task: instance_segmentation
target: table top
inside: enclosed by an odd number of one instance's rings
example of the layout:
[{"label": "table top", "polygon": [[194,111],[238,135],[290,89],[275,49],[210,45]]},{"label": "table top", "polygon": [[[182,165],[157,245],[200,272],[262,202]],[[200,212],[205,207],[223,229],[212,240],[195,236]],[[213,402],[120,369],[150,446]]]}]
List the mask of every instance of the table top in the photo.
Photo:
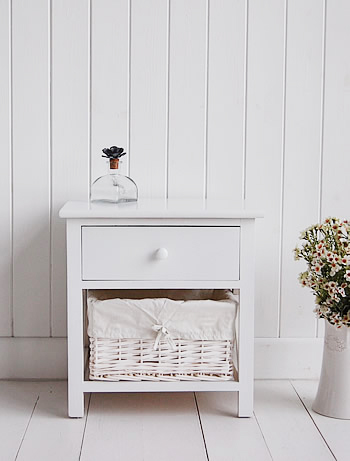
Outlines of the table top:
[{"label": "table top", "polygon": [[244,208],[231,201],[227,200],[175,199],[140,199],[136,202],[122,203],[116,204],[110,203],[82,201],[69,201],[60,209],[59,216],[68,219],[81,218],[90,219],[99,218],[169,218],[189,218],[244,219],[251,219],[263,217],[263,212]]}]

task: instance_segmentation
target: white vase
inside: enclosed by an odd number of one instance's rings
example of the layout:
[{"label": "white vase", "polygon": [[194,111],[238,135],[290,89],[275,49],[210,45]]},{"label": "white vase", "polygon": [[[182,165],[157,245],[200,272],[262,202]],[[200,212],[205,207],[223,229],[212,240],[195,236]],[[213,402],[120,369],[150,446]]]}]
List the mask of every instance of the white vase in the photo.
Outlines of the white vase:
[{"label": "white vase", "polygon": [[345,326],[337,328],[325,320],[325,332],[323,358],[321,374],[317,394],[312,408],[316,412],[323,415],[335,418],[344,419],[350,419],[350,328]]}]

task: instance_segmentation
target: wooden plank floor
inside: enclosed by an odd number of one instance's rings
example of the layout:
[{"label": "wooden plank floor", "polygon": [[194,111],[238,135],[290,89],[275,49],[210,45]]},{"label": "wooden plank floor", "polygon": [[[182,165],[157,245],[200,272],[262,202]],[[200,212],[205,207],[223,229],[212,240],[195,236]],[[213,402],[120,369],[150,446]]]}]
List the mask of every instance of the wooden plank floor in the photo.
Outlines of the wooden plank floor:
[{"label": "wooden plank floor", "polygon": [[338,420],[324,417],[313,412],[311,406],[318,385],[315,381],[265,381],[255,382],[255,416],[247,419],[237,419],[237,399],[235,393],[90,394],[86,396],[86,406],[85,417],[81,419],[69,419],[66,415],[66,382],[20,382],[0,381],[0,460],[41,461],[99,461],[142,461],[237,461],[251,460],[256,461],[295,461],[350,460],[350,421]]}]

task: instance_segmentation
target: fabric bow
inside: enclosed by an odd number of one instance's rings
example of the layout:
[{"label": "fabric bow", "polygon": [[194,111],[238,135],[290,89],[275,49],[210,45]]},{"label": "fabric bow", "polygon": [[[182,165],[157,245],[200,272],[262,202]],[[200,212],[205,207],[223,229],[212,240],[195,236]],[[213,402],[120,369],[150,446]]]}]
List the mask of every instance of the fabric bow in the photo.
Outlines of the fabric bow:
[{"label": "fabric bow", "polygon": [[154,350],[158,350],[159,343],[163,336],[167,341],[171,349],[174,350],[176,349],[176,346],[168,330],[164,325],[160,324],[156,324],[151,328],[155,331],[158,332],[154,345]]}]

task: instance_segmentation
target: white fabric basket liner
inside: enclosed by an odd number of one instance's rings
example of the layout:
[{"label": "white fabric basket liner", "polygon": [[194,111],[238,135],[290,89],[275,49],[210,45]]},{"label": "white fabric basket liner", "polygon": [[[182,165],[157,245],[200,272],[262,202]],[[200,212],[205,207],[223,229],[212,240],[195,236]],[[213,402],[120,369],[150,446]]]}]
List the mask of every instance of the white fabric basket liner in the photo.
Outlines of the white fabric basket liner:
[{"label": "white fabric basket liner", "polygon": [[89,290],[88,295],[88,336],[94,338],[119,339],[166,339],[171,341],[176,339],[193,340],[235,340],[235,325],[238,303],[237,297],[229,290]]}]

